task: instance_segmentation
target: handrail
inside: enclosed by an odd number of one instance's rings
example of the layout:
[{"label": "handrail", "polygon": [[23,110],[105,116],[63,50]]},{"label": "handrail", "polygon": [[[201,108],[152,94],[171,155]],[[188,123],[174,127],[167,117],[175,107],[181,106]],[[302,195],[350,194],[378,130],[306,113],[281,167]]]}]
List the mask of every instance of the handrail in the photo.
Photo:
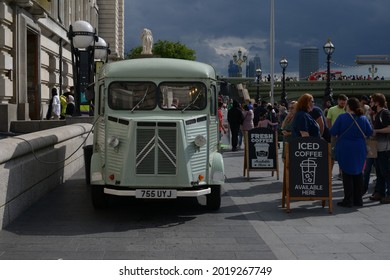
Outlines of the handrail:
[{"label": "handrail", "polygon": [[10,160],[27,154],[32,153],[32,149],[35,151],[57,144],[75,137],[76,136],[88,133],[91,129],[93,125],[86,123],[80,123],[76,124],[54,128],[32,133],[25,134],[20,136],[12,137],[0,140],[0,164],[4,163]]},{"label": "handrail", "polygon": [[[331,86],[334,95],[345,94],[348,96],[356,96],[369,95],[376,92],[380,92],[390,97],[390,80],[331,80]],[[321,97],[324,93],[326,85],[326,81],[286,81],[284,86],[289,97],[298,97],[304,93],[310,93],[316,97]],[[268,98],[270,90],[270,83],[264,82],[260,83],[259,90],[263,98]],[[247,83],[246,87],[252,99],[256,96],[257,89],[257,85],[253,83]],[[274,93],[276,97],[280,96],[282,86],[282,82],[279,81],[274,83]]]}]

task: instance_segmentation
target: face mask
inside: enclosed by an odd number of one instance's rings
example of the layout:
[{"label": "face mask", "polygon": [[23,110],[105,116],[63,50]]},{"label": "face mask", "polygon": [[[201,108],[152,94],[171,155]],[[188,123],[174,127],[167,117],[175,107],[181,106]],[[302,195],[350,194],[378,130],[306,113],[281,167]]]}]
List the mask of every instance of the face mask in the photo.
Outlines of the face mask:
[{"label": "face mask", "polygon": [[377,106],[375,105],[371,107],[372,111],[376,113],[377,111]]}]

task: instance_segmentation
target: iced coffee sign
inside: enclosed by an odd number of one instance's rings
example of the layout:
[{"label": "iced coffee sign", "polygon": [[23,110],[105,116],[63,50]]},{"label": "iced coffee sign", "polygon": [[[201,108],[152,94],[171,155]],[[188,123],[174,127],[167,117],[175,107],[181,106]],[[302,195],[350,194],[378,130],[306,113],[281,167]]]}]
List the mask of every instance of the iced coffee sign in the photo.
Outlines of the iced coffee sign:
[{"label": "iced coffee sign", "polygon": [[275,170],[277,166],[277,141],[276,137],[275,132],[269,129],[265,128],[256,128],[249,131],[248,134],[249,169],[256,169]]},{"label": "iced coffee sign", "polygon": [[298,138],[289,142],[289,192],[291,197],[325,197],[329,196],[329,175],[328,152],[328,143],[321,139],[305,137],[303,138]]}]

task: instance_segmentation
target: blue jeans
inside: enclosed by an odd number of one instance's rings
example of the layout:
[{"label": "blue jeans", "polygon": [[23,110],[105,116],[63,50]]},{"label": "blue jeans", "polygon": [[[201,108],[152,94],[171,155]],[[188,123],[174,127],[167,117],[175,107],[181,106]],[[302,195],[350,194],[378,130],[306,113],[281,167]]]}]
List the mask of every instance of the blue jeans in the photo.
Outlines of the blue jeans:
[{"label": "blue jeans", "polygon": [[378,155],[375,162],[376,167],[377,179],[376,185],[375,188],[375,192],[379,193],[380,195],[385,196],[385,195],[390,196],[390,151],[386,151],[380,152],[378,150]]},{"label": "blue jeans", "polygon": [[362,195],[364,195],[368,190],[370,178],[371,173],[372,169],[372,165],[373,166],[375,162],[375,158],[367,158],[363,176],[364,177],[364,181]]}]

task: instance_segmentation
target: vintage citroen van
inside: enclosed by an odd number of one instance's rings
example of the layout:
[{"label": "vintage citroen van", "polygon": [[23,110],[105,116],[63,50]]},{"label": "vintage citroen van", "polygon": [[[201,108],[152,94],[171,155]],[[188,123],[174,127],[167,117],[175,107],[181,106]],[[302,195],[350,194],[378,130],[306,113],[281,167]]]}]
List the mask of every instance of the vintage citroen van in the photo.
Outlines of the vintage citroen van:
[{"label": "vintage citroen van", "polygon": [[218,151],[217,83],[215,70],[212,66],[198,62],[174,59],[154,58],[142,58],[109,63],[102,68],[96,80],[94,104],[94,137],[90,171],[91,192],[93,205],[98,208],[106,205],[108,196],[133,196],[140,199],[174,199],[180,197],[189,197],[206,196],[206,206],[213,210],[219,209],[221,202],[221,186],[224,182],[224,167],[222,155]]}]

